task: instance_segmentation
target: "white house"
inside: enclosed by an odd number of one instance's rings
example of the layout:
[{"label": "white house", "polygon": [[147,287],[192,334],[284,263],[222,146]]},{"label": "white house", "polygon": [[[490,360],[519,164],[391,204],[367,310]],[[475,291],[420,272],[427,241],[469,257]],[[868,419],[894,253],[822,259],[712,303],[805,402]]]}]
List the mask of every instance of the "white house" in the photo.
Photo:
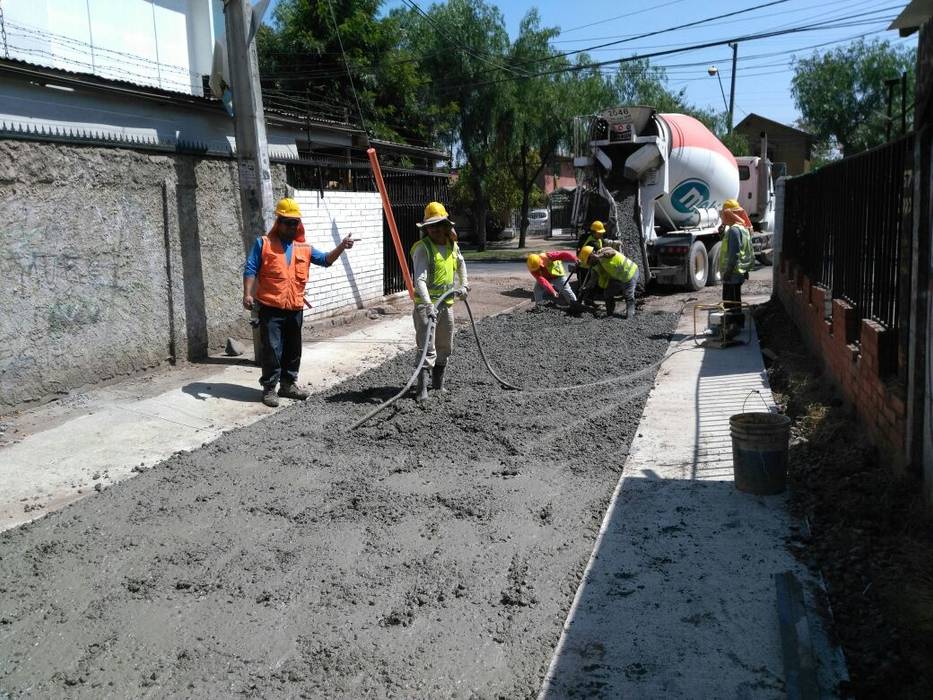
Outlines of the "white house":
[{"label": "white house", "polygon": [[45,66],[199,96],[204,94],[202,76],[210,73],[214,42],[224,35],[223,0],[2,0],[3,27],[6,39],[1,48],[5,57]]}]

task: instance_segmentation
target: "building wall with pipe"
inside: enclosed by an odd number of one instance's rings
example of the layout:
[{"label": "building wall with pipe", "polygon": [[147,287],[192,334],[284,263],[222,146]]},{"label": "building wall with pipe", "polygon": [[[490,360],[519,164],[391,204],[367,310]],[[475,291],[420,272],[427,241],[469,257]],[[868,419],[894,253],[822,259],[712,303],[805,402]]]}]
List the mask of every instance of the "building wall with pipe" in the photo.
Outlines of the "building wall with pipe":
[{"label": "building wall with pipe", "polygon": [[[228,336],[249,338],[248,315],[241,307],[243,262],[254,237],[242,235],[236,164],[232,159],[29,141],[0,140],[0,395],[0,414],[11,407],[47,400],[83,387],[171,362],[197,360],[222,349]],[[382,293],[382,226],[378,195],[327,192],[322,200],[317,193],[301,195],[311,242],[329,251],[346,232],[364,239],[330,269],[314,268],[311,273],[311,315],[321,316],[356,307]],[[278,197],[287,194],[284,165],[273,165],[274,194]]]}]

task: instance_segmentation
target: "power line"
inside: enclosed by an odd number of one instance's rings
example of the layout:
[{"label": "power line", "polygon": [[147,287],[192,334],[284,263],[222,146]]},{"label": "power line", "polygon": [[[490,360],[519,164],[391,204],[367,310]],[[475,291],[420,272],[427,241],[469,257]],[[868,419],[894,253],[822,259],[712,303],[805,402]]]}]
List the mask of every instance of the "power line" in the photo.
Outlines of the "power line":
[{"label": "power line", "polygon": [[557,54],[547,59],[561,58],[620,44],[635,40],[705,24],[711,21],[732,17],[756,10],[789,2],[791,0],[772,0],[762,4],[699,20],[693,21],[683,24],[637,35],[631,37],[572,51]]},{"label": "power line", "polygon": [[[618,64],[710,48],[726,45],[730,43],[745,42],[790,34],[829,29],[851,27],[867,24],[875,24],[881,20],[876,20],[841,23],[833,25],[822,24],[743,35],[727,39],[723,39],[643,54],[635,54],[625,57],[603,61],[579,64],[533,73],[523,77],[531,78],[570,72],[578,72],[610,65]],[[476,83],[448,86],[446,91],[450,91],[467,86],[480,87],[514,80],[514,78],[502,78]],[[890,21],[890,17],[883,21]]]},{"label": "power line", "polygon": [[570,28],[565,30],[561,30],[560,35],[566,34],[581,29],[602,24],[619,19],[628,18],[633,16],[660,9],[687,1],[685,0],[672,0],[670,1],[634,12],[619,15],[594,22]]}]

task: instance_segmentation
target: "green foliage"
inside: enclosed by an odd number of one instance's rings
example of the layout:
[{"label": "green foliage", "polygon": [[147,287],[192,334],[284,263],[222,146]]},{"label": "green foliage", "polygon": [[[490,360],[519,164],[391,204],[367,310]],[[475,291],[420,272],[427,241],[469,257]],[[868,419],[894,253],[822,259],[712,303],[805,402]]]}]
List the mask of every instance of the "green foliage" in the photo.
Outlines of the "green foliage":
[{"label": "green foliage", "polygon": [[[899,77],[906,71],[908,89],[907,104],[912,105],[915,80],[916,49],[910,48],[896,48],[886,41],[874,41],[870,43],[860,40],[843,47],[795,61],[792,93],[803,117],[818,140],[827,143],[835,142],[843,154],[850,155],[885,142],[887,91],[885,80]],[[900,85],[895,88],[895,128],[891,133],[896,133],[899,126]]]},{"label": "green foliage", "polygon": [[[376,17],[381,0],[332,0],[334,14],[367,127],[374,137],[434,143],[438,109],[420,98],[427,80],[419,71],[416,57],[399,42],[404,31],[403,16],[396,14],[383,18]],[[263,27],[256,37],[264,92],[270,106],[334,120],[359,124],[360,119],[327,0],[281,0],[274,10],[274,27]]]},{"label": "green foliage", "polygon": [[748,140],[745,135],[734,131],[730,134],[727,133],[719,136],[720,140],[733,155],[738,156],[745,156],[752,155]]}]

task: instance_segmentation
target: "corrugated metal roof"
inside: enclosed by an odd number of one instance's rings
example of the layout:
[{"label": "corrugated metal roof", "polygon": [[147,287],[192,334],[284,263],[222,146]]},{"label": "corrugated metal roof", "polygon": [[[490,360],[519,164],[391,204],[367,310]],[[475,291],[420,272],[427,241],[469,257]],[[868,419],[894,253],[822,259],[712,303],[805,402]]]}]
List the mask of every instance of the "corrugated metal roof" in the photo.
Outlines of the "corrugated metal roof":
[{"label": "corrugated metal roof", "polygon": [[[0,58],[0,74],[6,73],[36,80],[68,84],[148,99],[156,99],[205,109],[224,111],[221,102],[215,99],[157,87],[103,77],[93,74],[37,64],[15,58]],[[264,111],[269,122],[273,124],[294,126],[301,129],[310,121],[314,126],[363,135],[362,129],[336,121],[313,115],[299,114],[265,106]],[[374,142],[391,150],[443,160],[449,156],[445,152],[435,149],[380,140]]]}]

